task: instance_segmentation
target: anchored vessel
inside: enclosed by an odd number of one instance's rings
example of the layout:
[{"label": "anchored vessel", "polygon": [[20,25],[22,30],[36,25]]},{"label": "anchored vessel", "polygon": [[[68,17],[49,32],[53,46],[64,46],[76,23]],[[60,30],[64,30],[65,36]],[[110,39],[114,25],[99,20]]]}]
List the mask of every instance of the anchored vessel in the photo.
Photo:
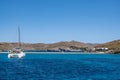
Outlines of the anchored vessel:
[{"label": "anchored vessel", "polygon": [[19,40],[18,44],[18,48],[15,48],[9,51],[8,58],[21,58],[25,56],[25,53],[21,50],[21,46],[20,35],[20,28],[18,26],[18,40]]}]

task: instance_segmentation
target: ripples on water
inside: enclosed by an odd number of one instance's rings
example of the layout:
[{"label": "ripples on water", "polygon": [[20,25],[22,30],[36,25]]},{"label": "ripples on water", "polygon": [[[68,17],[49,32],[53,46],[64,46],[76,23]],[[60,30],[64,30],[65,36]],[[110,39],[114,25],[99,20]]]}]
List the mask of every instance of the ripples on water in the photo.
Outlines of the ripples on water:
[{"label": "ripples on water", "polygon": [[93,55],[85,54],[74,54],[76,55],[70,54],[50,54],[28,54],[22,59],[7,59],[7,54],[0,54],[0,80],[120,80],[120,55],[105,55],[103,54],[99,55],[91,54]]}]

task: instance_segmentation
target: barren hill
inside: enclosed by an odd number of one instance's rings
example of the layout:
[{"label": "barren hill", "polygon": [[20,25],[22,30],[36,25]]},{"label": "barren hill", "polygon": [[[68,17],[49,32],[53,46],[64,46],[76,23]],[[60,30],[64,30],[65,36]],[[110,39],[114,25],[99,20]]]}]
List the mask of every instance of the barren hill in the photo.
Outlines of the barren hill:
[{"label": "barren hill", "polygon": [[[38,43],[34,44],[22,43],[22,49],[27,50],[58,50],[59,48],[64,49],[77,48],[75,49],[80,48],[92,46],[90,45],[85,43],[74,41],[69,41],[71,42],[66,41],[63,41],[59,42],[51,44]],[[6,49],[5,50],[11,49],[18,46],[18,44],[16,43],[0,43],[0,50]]]},{"label": "barren hill", "polygon": [[97,45],[96,47],[106,47],[110,49],[113,53],[120,53],[120,40],[113,40],[115,41],[108,42],[104,44]]},{"label": "barren hill", "polygon": [[[104,48],[102,47],[107,48],[109,48],[109,51],[112,53],[120,53],[120,40],[116,40],[102,44],[96,44],[86,43],[74,41],[67,42],[69,41],[63,41],[55,43],[50,44],[38,43],[33,44],[27,43],[22,43],[21,46],[22,44],[22,49],[25,50],[57,50],[61,49],[70,50],[71,49],[72,50],[73,49],[78,50],[76,49],[84,48],[91,49],[95,47],[96,48]],[[0,43],[0,50],[9,50],[18,46],[18,44],[16,43]]]}]

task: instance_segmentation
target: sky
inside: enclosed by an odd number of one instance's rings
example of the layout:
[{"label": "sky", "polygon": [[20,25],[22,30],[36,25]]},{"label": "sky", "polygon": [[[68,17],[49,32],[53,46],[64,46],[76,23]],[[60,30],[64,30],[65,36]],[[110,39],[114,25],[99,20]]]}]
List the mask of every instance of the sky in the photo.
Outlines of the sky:
[{"label": "sky", "polygon": [[52,43],[62,41],[71,41],[73,40],[81,42],[90,43],[103,43],[111,41],[120,39],[120,0],[0,0],[0,42],[17,42],[18,40],[18,33],[17,29],[19,25],[20,26],[21,32],[21,38],[22,42],[29,43]]}]

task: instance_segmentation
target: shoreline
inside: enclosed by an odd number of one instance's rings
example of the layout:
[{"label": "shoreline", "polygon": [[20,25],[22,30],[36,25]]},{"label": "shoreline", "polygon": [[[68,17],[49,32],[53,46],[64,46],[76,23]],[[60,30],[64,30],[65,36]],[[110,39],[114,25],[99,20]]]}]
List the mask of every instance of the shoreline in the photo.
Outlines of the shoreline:
[{"label": "shoreline", "polygon": [[[27,54],[111,54],[109,53],[105,53],[93,52],[24,52]],[[0,52],[0,54],[8,54],[8,52]]]}]

